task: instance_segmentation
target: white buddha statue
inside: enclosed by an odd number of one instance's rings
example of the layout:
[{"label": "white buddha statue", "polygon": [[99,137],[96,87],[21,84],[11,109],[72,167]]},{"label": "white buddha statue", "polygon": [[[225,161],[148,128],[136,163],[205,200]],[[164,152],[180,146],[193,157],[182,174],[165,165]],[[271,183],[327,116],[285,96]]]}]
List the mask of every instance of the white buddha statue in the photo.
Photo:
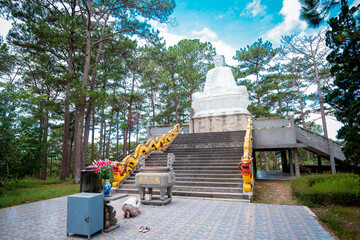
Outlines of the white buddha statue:
[{"label": "white buddha statue", "polygon": [[238,114],[249,114],[247,108],[249,101],[246,86],[237,86],[231,70],[229,67],[225,67],[224,58],[222,55],[215,55],[214,60],[215,68],[212,69],[207,73],[206,80],[203,92],[197,92],[192,95],[192,107],[194,111],[194,118],[201,117],[214,116]]},{"label": "white buddha statue", "polygon": [[215,55],[214,60],[215,68],[211,69],[207,74],[206,79],[204,90],[204,92],[214,91],[218,91],[218,88],[232,88],[237,86],[231,70],[229,67],[225,67],[224,64],[224,57],[221,55]]}]

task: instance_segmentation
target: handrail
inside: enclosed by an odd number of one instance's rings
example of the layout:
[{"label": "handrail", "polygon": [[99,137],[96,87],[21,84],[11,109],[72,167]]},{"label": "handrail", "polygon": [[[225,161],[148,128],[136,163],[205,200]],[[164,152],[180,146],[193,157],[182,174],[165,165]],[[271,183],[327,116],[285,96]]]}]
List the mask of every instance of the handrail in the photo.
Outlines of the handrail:
[{"label": "handrail", "polygon": [[244,192],[251,192],[252,190],[253,176],[251,163],[252,161],[252,155],[251,157],[252,151],[252,122],[250,118],[248,120],[246,133],[244,139],[243,155],[241,161],[238,166],[242,173],[243,181],[243,186]]},{"label": "handrail", "polygon": [[135,149],[134,153],[127,155],[121,162],[117,162],[113,163],[119,168],[113,171],[114,182],[112,183],[113,187],[117,187],[135,170],[139,163],[138,161],[140,156],[143,155],[146,157],[153,151],[162,151],[167,149],[170,144],[175,138],[178,134],[180,130],[180,125],[176,124],[173,129],[166,134],[164,134],[160,137],[156,137],[156,139],[150,139],[146,141],[146,143],[139,144]]}]

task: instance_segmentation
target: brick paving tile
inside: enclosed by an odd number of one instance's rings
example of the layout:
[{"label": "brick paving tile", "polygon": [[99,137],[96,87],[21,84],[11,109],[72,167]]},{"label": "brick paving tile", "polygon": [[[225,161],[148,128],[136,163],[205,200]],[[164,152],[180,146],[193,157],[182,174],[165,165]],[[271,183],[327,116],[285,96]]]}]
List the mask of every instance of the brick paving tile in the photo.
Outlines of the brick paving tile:
[{"label": "brick paving tile", "polygon": [[[306,207],[249,203],[234,201],[174,197],[170,204],[163,206],[154,206],[144,205],[140,207],[142,214],[136,217],[119,221],[120,227],[108,233],[97,233],[92,235],[92,239],[163,239],[277,239],[317,239],[322,240],[333,239],[329,233],[325,231]],[[88,239],[84,236],[71,234],[69,238],[66,235],[67,211],[67,196],[8,208],[0,209],[0,239]],[[128,198],[123,198],[112,203],[117,211],[117,217],[120,216],[122,203]],[[140,226],[148,226],[151,230],[146,233],[139,233]]]}]

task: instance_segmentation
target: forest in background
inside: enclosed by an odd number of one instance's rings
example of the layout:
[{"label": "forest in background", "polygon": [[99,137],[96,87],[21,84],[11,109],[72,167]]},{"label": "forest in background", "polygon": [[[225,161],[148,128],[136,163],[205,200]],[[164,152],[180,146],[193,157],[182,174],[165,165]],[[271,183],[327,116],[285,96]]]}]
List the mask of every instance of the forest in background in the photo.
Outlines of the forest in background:
[{"label": "forest in background", "polygon": [[[161,126],[187,123],[191,117],[191,97],[194,92],[202,90],[207,71],[213,67],[212,60],[217,50],[208,42],[202,42],[197,39],[185,39],[168,48],[148,21],[153,20],[171,24],[171,15],[175,6],[174,1],[84,1],[73,0],[35,1],[6,1],[0,1],[0,14],[15,23],[4,41],[1,37],[0,58],[0,132],[1,136],[0,157],[1,186],[9,179],[33,175],[41,179],[53,174],[63,179],[71,176],[78,181],[80,170],[95,160],[107,158],[117,161],[133,150],[138,143],[144,140],[147,126]],[[274,48],[270,42],[260,39],[252,44],[236,51],[234,57],[239,65],[231,67],[237,83],[247,87],[250,99],[249,111],[255,117],[296,115],[298,125],[327,137],[326,115],[334,115],[346,126],[339,133],[339,139],[345,140],[345,153],[349,161],[359,165],[359,46],[359,28],[354,16],[359,6],[351,11],[345,1],[341,1],[343,7],[338,17],[330,20],[329,27],[312,36],[283,36],[281,48]],[[322,118],[322,127],[306,120],[309,113],[319,113]],[[269,169],[269,158],[277,159],[276,154],[270,153],[263,156],[265,170]],[[303,161],[311,161],[310,154],[304,154]],[[344,69],[344,62],[353,68]],[[272,169],[279,168],[275,160]],[[347,54],[346,48],[354,50]]]}]

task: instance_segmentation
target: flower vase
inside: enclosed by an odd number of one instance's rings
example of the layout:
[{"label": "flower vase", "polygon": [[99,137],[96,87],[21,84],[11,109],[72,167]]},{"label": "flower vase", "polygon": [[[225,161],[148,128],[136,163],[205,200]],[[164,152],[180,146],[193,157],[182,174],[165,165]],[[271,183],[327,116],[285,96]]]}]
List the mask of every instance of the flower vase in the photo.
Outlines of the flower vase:
[{"label": "flower vase", "polygon": [[107,180],[106,178],[105,183],[103,186],[103,190],[104,196],[110,196],[111,189],[111,185],[108,179]]}]

